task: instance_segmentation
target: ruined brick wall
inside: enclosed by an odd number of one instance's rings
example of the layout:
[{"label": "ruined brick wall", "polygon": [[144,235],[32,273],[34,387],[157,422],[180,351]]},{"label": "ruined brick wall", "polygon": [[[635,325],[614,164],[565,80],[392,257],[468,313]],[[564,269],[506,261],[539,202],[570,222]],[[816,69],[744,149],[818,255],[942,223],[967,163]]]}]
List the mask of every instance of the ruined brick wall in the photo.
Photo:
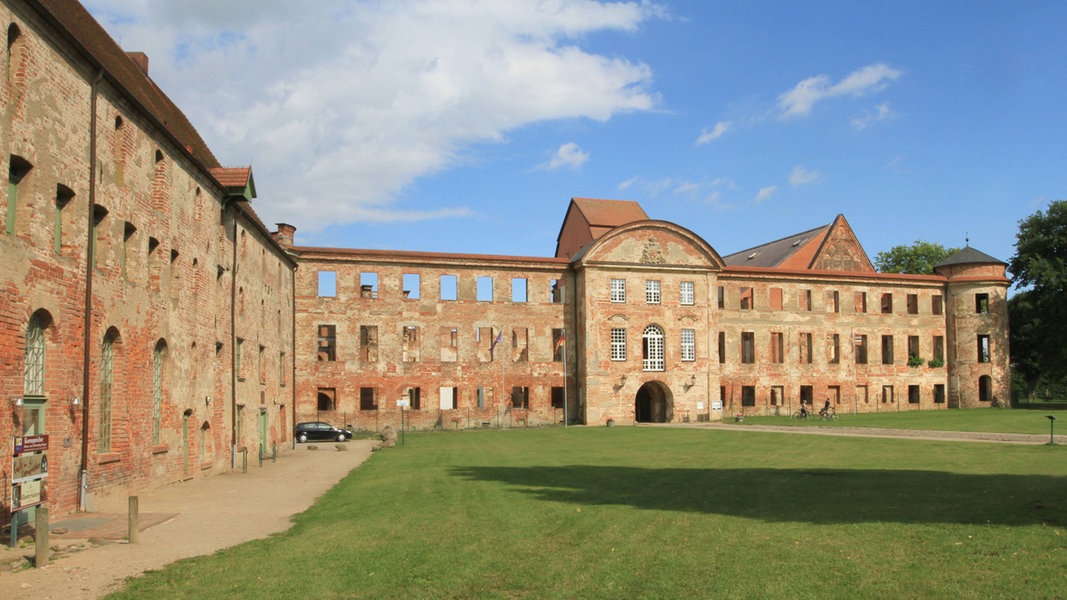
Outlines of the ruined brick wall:
[{"label": "ruined brick wall", "polygon": [[[297,272],[297,421],[323,420],[336,425],[350,425],[358,430],[376,431],[387,425],[399,426],[398,399],[410,403],[409,426],[419,429],[533,425],[563,421],[563,406],[552,407],[553,389],[564,387],[562,349],[556,353],[554,332],[566,327],[569,335],[574,335],[563,294],[571,287],[564,260],[331,250],[298,248],[300,267]],[[573,346],[568,342],[569,368],[573,371]],[[562,389],[556,389],[557,404],[562,403]],[[573,388],[569,404],[574,415]]]}]

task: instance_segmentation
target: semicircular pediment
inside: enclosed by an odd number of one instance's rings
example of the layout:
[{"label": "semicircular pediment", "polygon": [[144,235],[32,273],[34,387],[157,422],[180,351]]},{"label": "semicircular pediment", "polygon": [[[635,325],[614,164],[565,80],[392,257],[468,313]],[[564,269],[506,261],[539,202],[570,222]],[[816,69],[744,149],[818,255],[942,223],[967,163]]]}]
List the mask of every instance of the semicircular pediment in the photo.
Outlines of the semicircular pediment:
[{"label": "semicircular pediment", "polygon": [[626,264],[656,266],[700,268],[719,270],[724,266],[723,260],[715,250],[701,238],[689,230],[672,223],[661,221],[643,221],[618,227],[594,242],[576,261],[582,265],[605,264]]}]

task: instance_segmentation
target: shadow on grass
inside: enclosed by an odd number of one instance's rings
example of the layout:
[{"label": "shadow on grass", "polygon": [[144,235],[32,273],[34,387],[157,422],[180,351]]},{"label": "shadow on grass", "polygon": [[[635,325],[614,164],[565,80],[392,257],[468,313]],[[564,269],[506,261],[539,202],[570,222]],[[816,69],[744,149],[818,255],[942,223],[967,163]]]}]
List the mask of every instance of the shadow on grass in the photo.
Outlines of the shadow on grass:
[{"label": "shadow on grass", "polygon": [[814,469],[662,469],[573,465],[556,467],[455,467],[451,474],[471,480],[502,483],[540,500],[589,506],[602,505],[629,506],[640,509],[695,512],[736,516],[770,521],[839,524],[870,522],[930,523],[973,523],[1005,525],[1067,524],[1067,478],[1032,475],[973,475],[926,471]]}]

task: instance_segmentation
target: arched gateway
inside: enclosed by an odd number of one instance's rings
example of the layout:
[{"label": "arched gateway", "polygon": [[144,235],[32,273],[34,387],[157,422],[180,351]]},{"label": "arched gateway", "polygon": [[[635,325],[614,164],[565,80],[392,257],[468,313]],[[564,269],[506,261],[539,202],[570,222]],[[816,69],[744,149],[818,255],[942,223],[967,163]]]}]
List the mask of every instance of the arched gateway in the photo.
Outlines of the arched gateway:
[{"label": "arched gateway", "polygon": [[636,422],[649,423],[663,423],[670,422],[673,418],[673,398],[669,388],[663,383],[656,381],[651,381],[642,385],[636,393],[634,414]]}]

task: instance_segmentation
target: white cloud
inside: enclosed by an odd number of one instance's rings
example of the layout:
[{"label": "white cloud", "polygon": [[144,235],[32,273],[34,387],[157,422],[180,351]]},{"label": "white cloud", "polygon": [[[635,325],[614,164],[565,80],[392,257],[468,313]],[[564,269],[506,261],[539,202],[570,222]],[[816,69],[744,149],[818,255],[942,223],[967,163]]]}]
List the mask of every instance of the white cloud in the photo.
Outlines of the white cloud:
[{"label": "white cloud", "polygon": [[732,124],[728,121],[719,121],[710,132],[707,128],[702,129],[700,136],[696,140],[695,145],[703,145],[719,138],[729,130]]},{"label": "white cloud", "polygon": [[578,45],[591,34],[612,31],[632,32],[649,19],[664,17],[664,7],[645,2],[493,0],[378,1],[320,0],[309,3],[261,0],[251,10],[245,3],[204,0],[147,3],[140,0],[86,0],[87,6],[126,50],[148,52],[152,76],[192,120],[223,165],[252,164],[261,196],[254,204],[265,222],[290,221],[312,230],[333,223],[437,218],[471,213],[462,206],[430,211],[398,209],[394,198],[419,178],[471,160],[472,147],[480,143],[501,143],[510,130],[549,120],[582,118],[604,121],[622,113],[651,110],[658,105],[650,68],[641,63],[587,51]]},{"label": "white cloud", "polygon": [[880,91],[903,74],[903,72],[880,63],[863,67],[853,72],[837,83],[833,85],[828,75],[823,74],[803,80],[792,89],[778,96],[778,104],[782,118],[808,116],[815,104],[826,99],[843,96],[859,97]]},{"label": "white cloud", "polygon": [[851,124],[858,130],[862,130],[874,123],[888,119],[892,117],[896,114],[890,107],[888,101],[875,107],[873,111],[866,111],[862,116],[851,119]]},{"label": "white cloud", "polygon": [[577,169],[589,159],[589,153],[582,150],[576,143],[571,142],[562,145],[557,151],[550,161],[538,167],[547,170],[554,170],[565,167]]},{"label": "white cloud", "polygon": [[754,202],[758,204],[763,202],[773,196],[777,190],[777,186],[772,185],[760,189],[754,198]]},{"label": "white cloud", "polygon": [[813,171],[809,170],[802,165],[797,165],[792,170],[789,178],[790,184],[794,187],[813,183],[819,181],[821,177],[821,173],[817,170]]}]

